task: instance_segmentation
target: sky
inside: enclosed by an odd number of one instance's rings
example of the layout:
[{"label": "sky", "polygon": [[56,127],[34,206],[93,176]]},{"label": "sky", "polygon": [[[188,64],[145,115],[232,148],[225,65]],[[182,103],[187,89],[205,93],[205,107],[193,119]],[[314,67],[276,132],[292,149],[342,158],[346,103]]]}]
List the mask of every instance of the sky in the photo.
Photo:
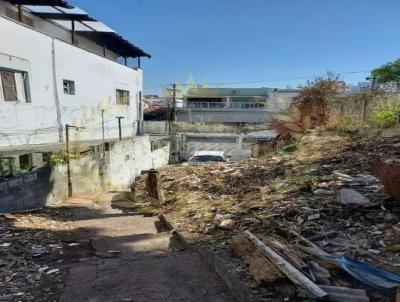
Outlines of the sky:
[{"label": "sky", "polygon": [[219,87],[296,87],[317,76],[323,76],[329,71],[336,73],[344,73],[340,78],[349,83],[364,81],[370,70],[400,57],[400,1],[395,0],[183,0],[69,0],[70,3],[84,9],[89,15],[111,27],[128,40],[152,55],[152,59],[142,59],[142,67],[144,71],[144,94],[161,94],[160,85],[167,85],[173,82],[186,83],[191,73],[196,83],[227,83]]}]

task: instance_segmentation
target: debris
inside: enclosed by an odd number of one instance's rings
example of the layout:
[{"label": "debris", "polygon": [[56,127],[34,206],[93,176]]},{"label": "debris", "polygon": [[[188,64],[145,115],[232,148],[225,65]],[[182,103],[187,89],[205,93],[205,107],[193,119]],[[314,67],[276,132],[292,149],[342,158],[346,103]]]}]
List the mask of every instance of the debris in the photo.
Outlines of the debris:
[{"label": "debris", "polygon": [[296,285],[307,289],[311,292],[314,297],[321,298],[327,296],[327,293],[314,283],[306,276],[272,249],[266,245],[249,231],[245,231],[246,236],[250,239],[263,254],[283,273]]},{"label": "debris", "polygon": [[2,243],[1,245],[0,243],[0,247],[8,247],[12,244],[10,243]]},{"label": "debris", "polygon": [[354,177],[352,177],[346,174],[339,171],[333,171],[333,175],[334,175],[340,180],[346,181],[349,182],[353,182],[355,180]]},{"label": "debris", "polygon": [[318,212],[317,214],[313,214],[308,216],[307,219],[308,221],[320,219],[320,215]]},{"label": "debris", "polygon": [[154,170],[148,170],[150,171],[145,171],[147,174],[145,181],[146,183],[146,188],[149,195],[149,196],[153,198],[153,202],[152,202],[154,206],[158,206],[162,205],[165,201],[165,195],[161,182],[161,175],[158,171]]},{"label": "debris", "polygon": [[[357,289],[342,287],[331,286],[325,285],[318,285],[319,287],[327,293],[327,300],[337,302],[346,302],[350,301],[355,302],[369,302],[370,300],[365,290],[363,289]],[[307,296],[307,292],[301,289],[300,288],[300,293],[301,293],[305,296]]]},{"label": "debris", "polygon": [[222,221],[219,225],[220,228],[228,229],[232,229],[235,223],[236,222],[232,219],[226,219]]},{"label": "debris", "polygon": [[34,257],[42,256],[44,254],[48,253],[48,249],[47,251],[46,247],[40,246],[32,246],[31,249],[31,255]]},{"label": "debris", "polygon": [[333,195],[334,193],[334,191],[333,190],[329,190],[320,188],[315,190],[312,192],[316,195]]},{"label": "debris", "polygon": [[377,161],[371,162],[371,166],[380,179],[384,185],[386,192],[400,202],[400,159],[396,158],[392,158],[384,161]]},{"label": "debris", "polygon": [[46,274],[49,275],[54,273],[58,273],[59,271],[59,269],[54,269],[47,271]]},{"label": "debris", "polygon": [[268,284],[276,284],[282,282],[286,277],[264,256],[262,252],[255,248],[251,241],[247,237],[244,233],[240,233],[235,236],[231,239],[230,245],[235,253],[237,255],[241,257],[246,264],[248,264],[252,275],[259,285],[263,283]]},{"label": "debris", "polygon": [[362,206],[367,205],[370,201],[364,196],[355,190],[350,188],[341,188],[339,192],[337,198],[338,196],[338,201],[345,205],[358,205]]}]

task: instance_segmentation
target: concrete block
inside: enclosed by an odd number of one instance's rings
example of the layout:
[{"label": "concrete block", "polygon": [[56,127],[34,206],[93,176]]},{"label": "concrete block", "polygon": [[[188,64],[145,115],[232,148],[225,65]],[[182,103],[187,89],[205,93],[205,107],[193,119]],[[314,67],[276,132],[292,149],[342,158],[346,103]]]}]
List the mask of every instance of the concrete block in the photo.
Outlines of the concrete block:
[{"label": "concrete block", "polygon": [[34,173],[27,174],[23,176],[24,182],[30,182],[34,181],[38,179],[38,176],[36,172]]},{"label": "concrete block", "polygon": [[9,188],[13,188],[21,185],[24,183],[23,178],[24,177],[19,177],[15,178],[8,180],[8,186]]}]

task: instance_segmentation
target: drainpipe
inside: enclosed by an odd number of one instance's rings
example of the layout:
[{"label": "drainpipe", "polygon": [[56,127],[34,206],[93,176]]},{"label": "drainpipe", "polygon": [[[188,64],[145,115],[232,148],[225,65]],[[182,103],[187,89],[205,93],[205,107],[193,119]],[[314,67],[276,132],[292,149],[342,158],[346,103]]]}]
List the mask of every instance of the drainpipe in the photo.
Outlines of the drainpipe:
[{"label": "drainpipe", "polygon": [[54,100],[56,109],[57,121],[58,131],[59,141],[62,142],[63,140],[63,129],[61,119],[61,111],[59,98],[57,86],[56,66],[55,49],[55,40],[56,39],[52,38],[52,70],[53,86]]}]

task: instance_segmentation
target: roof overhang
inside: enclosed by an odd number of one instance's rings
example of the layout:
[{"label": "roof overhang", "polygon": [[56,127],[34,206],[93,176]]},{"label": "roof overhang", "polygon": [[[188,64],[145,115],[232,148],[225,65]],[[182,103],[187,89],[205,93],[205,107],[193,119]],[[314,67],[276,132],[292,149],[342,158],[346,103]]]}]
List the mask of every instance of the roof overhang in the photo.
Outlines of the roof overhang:
[{"label": "roof overhang", "polygon": [[66,1],[62,0],[4,0],[14,5],[23,5],[42,6],[56,6],[66,8],[72,8]]},{"label": "roof overhang", "polygon": [[134,58],[139,57],[144,57],[151,58],[151,55],[145,52],[141,49],[132,44],[128,41],[122,38],[121,36],[114,32],[87,31],[83,31],[77,30],[76,32],[80,35],[85,36],[90,39],[94,41],[98,44],[104,46],[108,49],[118,54],[123,57],[130,57]]}]

